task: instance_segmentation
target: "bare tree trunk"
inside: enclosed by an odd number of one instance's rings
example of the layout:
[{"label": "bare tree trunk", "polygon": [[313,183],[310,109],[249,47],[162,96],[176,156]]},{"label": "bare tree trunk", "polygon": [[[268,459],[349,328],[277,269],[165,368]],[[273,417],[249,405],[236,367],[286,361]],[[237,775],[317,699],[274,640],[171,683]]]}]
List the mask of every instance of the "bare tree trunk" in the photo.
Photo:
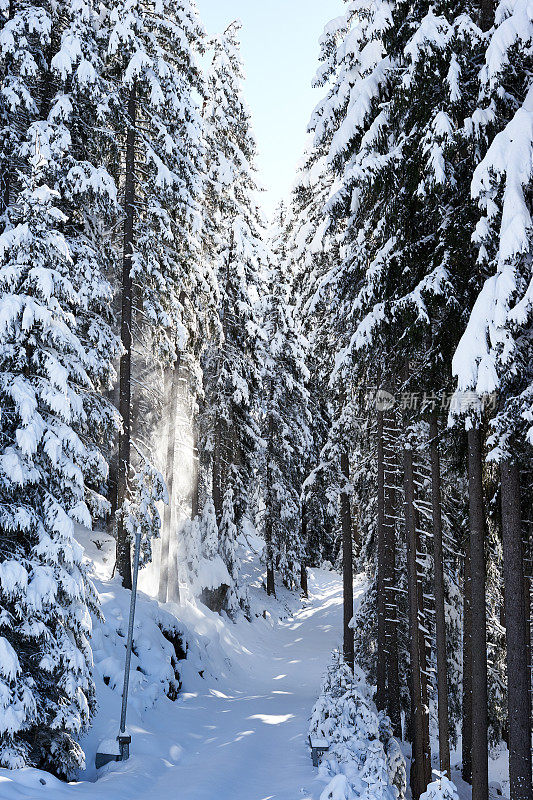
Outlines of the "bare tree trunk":
[{"label": "bare tree trunk", "polygon": [[529,707],[530,721],[530,730],[533,730],[533,709],[532,705],[533,697],[533,669],[532,658],[531,635],[531,577],[526,576],[524,584],[525,596],[526,633],[527,654],[528,676]]},{"label": "bare tree trunk", "polygon": [[488,31],[491,27],[494,21],[494,15],[495,11],[494,0],[481,0],[480,15],[480,26],[483,31]]},{"label": "bare tree trunk", "polygon": [[[160,602],[166,602],[169,594],[169,573],[170,545],[173,525],[174,495],[174,475],[176,432],[176,422],[178,410],[179,382],[179,376],[181,360],[181,355],[178,353],[170,378],[167,430],[166,479],[169,501],[164,510],[163,527],[161,541],[161,549],[158,598]],[[178,585],[172,587],[173,598],[177,598],[175,602],[180,602],[179,582]],[[177,580],[177,575],[173,574],[173,581]]]},{"label": "bare tree trunk", "polygon": [[[11,165],[8,152],[4,152],[4,158],[0,164],[0,214],[4,214],[10,204],[11,176]],[[0,16],[0,29],[3,28],[5,23],[13,18],[14,12],[14,0],[9,0],[7,14]],[[5,148],[7,143],[3,144]]]},{"label": "bare tree trunk", "polygon": [[465,545],[463,594],[463,658],[462,681],[462,778],[467,783],[471,783],[472,779],[472,625],[471,592],[470,538],[467,534]]},{"label": "bare tree trunk", "polygon": [[343,554],[343,585],[344,593],[343,616],[343,650],[345,663],[353,670],[354,666],[354,632],[350,624],[353,617],[353,555],[352,532],[352,523],[350,501],[350,496],[348,491],[350,480],[349,456],[346,450],[341,453],[341,472],[344,479],[344,484],[340,496]]},{"label": "bare tree trunk", "polygon": [[398,610],[396,594],[396,527],[395,523],[397,490],[397,469],[396,456],[391,441],[392,433],[399,434],[390,427],[393,423],[392,418],[384,415],[384,537],[385,549],[384,578],[386,602],[385,636],[386,646],[387,700],[387,712],[393,727],[394,735],[401,739],[400,685],[399,674],[397,629],[398,623]]},{"label": "bare tree trunk", "polygon": [[427,776],[430,769],[426,744],[429,739],[429,723],[422,682],[422,655],[420,649],[421,640],[419,626],[416,517],[414,499],[413,452],[407,446],[404,450],[405,523],[406,527],[408,588],[411,689],[411,708],[413,747],[413,762],[411,772],[411,789],[414,800],[418,800],[427,787]]},{"label": "bare tree trunk", "polygon": [[193,448],[193,453],[191,485],[191,519],[195,519],[199,515],[200,503],[199,497],[200,495],[200,464],[198,442],[198,423],[194,410],[192,414]]},{"label": "bare tree trunk", "polygon": [[266,587],[267,595],[271,596],[275,596],[274,554],[273,554],[272,531],[272,519],[269,509],[266,510],[265,529],[266,561]]},{"label": "bare tree trunk", "polygon": [[520,474],[518,465],[510,460],[501,463],[501,503],[502,507],[503,573],[505,588],[505,614],[507,669],[510,792],[512,800],[533,800],[531,752],[530,704],[524,701],[529,695],[529,687],[527,643],[527,629],[523,588],[525,584],[522,537]]},{"label": "bare tree trunk", "polygon": [[423,721],[423,743],[425,779],[426,786],[431,782],[431,752],[429,726],[429,701],[428,678],[429,645],[425,633],[428,627],[425,615],[425,609],[423,587],[423,575],[418,569],[418,562],[423,559],[422,540],[422,535],[419,511],[416,502],[416,487],[414,491],[415,499],[414,511],[416,542],[417,566],[417,591],[420,669],[420,681],[424,714]]},{"label": "bare tree trunk", "polygon": [[301,574],[300,583],[303,596],[307,598],[308,596],[308,586],[307,563],[306,555],[307,553],[307,522],[305,501],[302,500],[301,507],[301,541],[302,547],[301,570]]},{"label": "bare tree trunk", "polygon": [[273,446],[274,426],[272,405],[273,401],[273,384],[271,383],[269,395],[269,400],[270,408],[268,414],[268,437],[266,457],[266,467],[265,528],[266,560],[266,586],[267,596],[275,595],[274,557],[273,550],[273,518],[274,512],[271,462],[273,451]]},{"label": "bare tree trunk", "polygon": [[217,523],[220,526],[222,518],[223,508],[222,469],[222,436],[221,423],[217,421],[215,426],[214,445],[212,467],[212,496]]},{"label": "bare tree trunk", "polygon": [[385,477],[384,454],[384,413],[380,408],[377,412],[377,576],[376,586],[377,594],[377,679],[376,702],[378,710],[385,710],[387,706],[386,679],[386,610],[385,567],[386,558],[385,543]]},{"label": "bare tree trunk", "polygon": [[445,594],[442,535],[441,480],[437,413],[436,409],[431,412],[430,423],[430,441],[432,484],[433,539],[435,612],[437,668],[438,716],[439,736],[439,752],[440,770],[451,777],[449,738],[447,655],[446,646]]},{"label": "bare tree trunk", "polygon": [[[122,421],[122,431],[119,438],[118,471],[117,480],[117,507],[120,512],[127,497],[131,455],[131,375],[132,353],[132,280],[131,273],[134,244],[135,190],[135,157],[137,98],[136,80],[132,81],[128,101],[128,129],[126,143],[125,178],[125,209],[123,253],[121,316],[121,340],[123,352],[120,362],[120,382],[119,411]],[[117,528],[117,569],[122,578],[123,586],[128,589],[132,588],[130,541],[120,513]]]},{"label": "bare tree trunk", "polygon": [[472,628],[471,632],[472,652],[472,800],[488,800],[488,709],[486,599],[485,588],[486,580],[484,511],[482,473],[482,445],[481,428],[473,427],[468,433],[469,492],[470,518],[471,607]]}]

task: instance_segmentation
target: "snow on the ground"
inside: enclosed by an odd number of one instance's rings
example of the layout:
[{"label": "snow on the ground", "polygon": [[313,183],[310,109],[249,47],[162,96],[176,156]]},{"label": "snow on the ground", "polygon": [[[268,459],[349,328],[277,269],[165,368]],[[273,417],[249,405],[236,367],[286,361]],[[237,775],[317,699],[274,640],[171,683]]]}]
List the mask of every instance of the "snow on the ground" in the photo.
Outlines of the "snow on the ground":
[{"label": "snow on the ground", "polygon": [[[174,800],[178,796],[184,800],[318,800],[324,787],[312,765],[306,739],[310,714],[320,690],[321,679],[332,649],[340,643],[342,622],[342,582],[336,573],[323,570],[310,571],[309,600],[303,601],[280,589],[277,600],[267,598],[261,586],[261,569],[256,555],[251,553],[246,564],[252,586],[250,591],[251,623],[243,618],[234,623],[187,599],[179,606],[168,604],[162,606],[146,594],[139,594],[127,727],[133,738],[129,762],[109,765],[96,772],[93,761],[99,742],[117,736],[120,711],[125,635],[127,628],[129,595],[110,574],[113,562],[107,535],[95,534],[85,543],[106,621],[96,624],[93,642],[99,709],[92,728],[83,743],[88,766],[77,782],[66,784],[39,770],[0,771],[0,800],[63,800],[89,797],[93,800]],[[187,659],[181,660],[172,643],[162,636],[160,628],[173,632],[187,648]],[[177,701],[170,699],[177,687],[176,668],[182,685]]]}]

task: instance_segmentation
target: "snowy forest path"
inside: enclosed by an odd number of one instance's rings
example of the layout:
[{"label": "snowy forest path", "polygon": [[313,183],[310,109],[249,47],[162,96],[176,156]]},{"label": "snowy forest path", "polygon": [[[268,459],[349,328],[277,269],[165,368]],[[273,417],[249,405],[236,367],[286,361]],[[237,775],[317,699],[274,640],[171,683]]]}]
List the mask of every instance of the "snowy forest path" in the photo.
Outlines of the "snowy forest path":
[{"label": "snowy forest path", "polygon": [[340,578],[335,573],[311,574],[309,601],[289,619],[276,623],[272,627],[248,625],[249,640],[243,644],[247,655],[240,675],[233,673],[230,678],[240,677],[237,683],[229,680],[225,689],[211,689],[202,695],[185,697],[179,713],[179,724],[183,731],[184,752],[175,776],[169,775],[159,782],[157,796],[161,798],[181,797],[185,800],[301,800],[318,798],[324,786],[316,780],[307,745],[308,718],[319,693],[321,679],[332,649],[339,643],[342,623],[342,588]]},{"label": "snowy forest path", "polygon": [[[195,691],[184,690],[176,702],[162,701],[129,724],[133,739],[130,759],[126,763],[109,765],[100,772],[97,780],[93,769],[86,774],[89,779],[67,784],[40,770],[27,769],[10,774],[4,770],[0,788],[0,800],[318,800],[325,786],[312,766],[307,740],[309,717],[319,694],[323,674],[333,648],[342,644],[342,580],[335,572],[309,570],[309,599],[286,618],[272,621],[257,619],[251,624],[241,619],[236,625],[219,623],[220,636],[225,639],[225,645],[213,644],[217,669],[203,681],[196,676]],[[100,708],[104,719],[114,713],[116,700],[113,696],[113,708]],[[363,590],[363,583],[355,582],[355,607]]]}]

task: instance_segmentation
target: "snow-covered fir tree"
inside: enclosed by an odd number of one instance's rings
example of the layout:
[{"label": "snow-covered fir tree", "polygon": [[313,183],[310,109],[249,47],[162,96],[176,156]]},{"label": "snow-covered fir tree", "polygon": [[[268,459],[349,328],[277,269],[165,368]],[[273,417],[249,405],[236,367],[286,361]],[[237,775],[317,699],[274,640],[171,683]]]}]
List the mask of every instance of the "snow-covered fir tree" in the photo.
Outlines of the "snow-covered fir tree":
[{"label": "snow-covered fir tree", "polygon": [[107,473],[106,456],[118,419],[104,395],[114,377],[112,365],[119,343],[110,326],[109,311],[112,292],[105,275],[110,255],[102,233],[116,219],[116,187],[99,160],[101,113],[107,90],[102,81],[94,12],[90,4],[81,3],[38,4],[15,9],[2,29],[1,52],[2,96],[17,122],[6,135],[11,144],[11,185],[0,240],[1,329],[1,526],[0,583],[2,656],[0,670],[1,691],[0,762],[8,767],[43,766],[66,777],[85,761],[78,739],[87,727],[95,705],[91,663],[89,611],[96,609],[96,596],[82,564],[82,551],[75,538],[75,523],[88,527],[109,508],[104,496]]},{"label": "snow-covered fir tree", "polygon": [[[206,215],[210,228],[211,255],[220,293],[218,312],[221,336],[208,347],[203,363],[205,398],[201,422],[204,447],[209,451],[212,493],[218,523],[222,526],[224,502],[226,498],[226,518],[232,505],[234,520],[225,519],[220,547],[231,576],[239,573],[235,554],[237,542],[227,541],[230,529],[238,532],[244,516],[250,513],[248,490],[255,466],[259,441],[257,411],[261,376],[258,361],[258,305],[263,270],[266,263],[266,249],[263,241],[265,229],[258,201],[258,188],[254,165],[256,146],[251,129],[250,114],[243,98],[241,64],[238,39],[239,25],[234,22],[224,33],[211,41],[212,60],[207,79],[208,98],[204,110],[208,159],[208,171],[206,191]],[[232,494],[231,505],[227,499]]]},{"label": "snow-covered fir tree", "polygon": [[[125,426],[119,445],[118,470],[118,505],[127,497],[127,468],[134,455],[131,450],[132,429],[150,435],[154,432],[144,427],[152,416],[136,414],[132,420],[132,407],[137,401],[131,387],[137,373],[159,381],[161,395],[167,390],[151,361],[148,367],[141,362],[154,352],[159,368],[168,371],[168,395],[176,394],[180,371],[199,355],[198,350],[213,312],[215,283],[209,262],[201,257],[202,232],[201,205],[205,171],[202,122],[200,108],[204,87],[197,60],[204,36],[193,3],[160,3],[153,7],[143,1],[110,6],[106,20],[106,70],[116,89],[108,102],[116,138],[125,146],[126,156],[119,180],[124,192],[124,229],[122,255],[122,343],[125,350],[121,360],[120,412]],[[128,542],[119,518],[118,543],[119,569],[127,586],[130,582]],[[172,410],[166,437],[175,438],[176,412]],[[173,465],[162,465],[171,489]],[[168,524],[165,531],[164,550],[168,551]],[[197,375],[193,367],[188,374]]]},{"label": "snow-covered fir tree", "polygon": [[267,593],[274,594],[274,572],[276,566],[284,584],[291,589],[297,587],[301,577],[301,565],[307,557],[305,544],[302,540],[301,497],[305,466],[308,461],[311,444],[309,398],[307,387],[309,373],[306,363],[306,344],[298,327],[290,298],[290,286],[285,276],[287,269],[287,258],[285,238],[285,210],[281,207],[271,237],[271,262],[269,266],[268,293],[264,299],[263,326],[264,345],[262,386],[263,390],[263,438],[266,442],[263,482],[264,504],[264,526],[266,545]]}]

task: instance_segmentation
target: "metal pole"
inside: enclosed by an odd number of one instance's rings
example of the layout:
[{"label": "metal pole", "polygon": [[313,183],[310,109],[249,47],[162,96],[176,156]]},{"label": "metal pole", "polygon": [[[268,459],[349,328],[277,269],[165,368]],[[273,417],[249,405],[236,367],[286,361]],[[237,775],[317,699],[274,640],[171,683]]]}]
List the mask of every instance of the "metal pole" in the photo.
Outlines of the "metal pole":
[{"label": "metal pole", "polygon": [[124,676],[120,725],[119,742],[121,746],[121,759],[126,761],[129,757],[129,749],[130,737],[125,736],[128,695],[134,624],[138,576],[140,559],[141,533],[138,528],[136,535],[135,544],[134,566],[133,571],[128,630]]}]

